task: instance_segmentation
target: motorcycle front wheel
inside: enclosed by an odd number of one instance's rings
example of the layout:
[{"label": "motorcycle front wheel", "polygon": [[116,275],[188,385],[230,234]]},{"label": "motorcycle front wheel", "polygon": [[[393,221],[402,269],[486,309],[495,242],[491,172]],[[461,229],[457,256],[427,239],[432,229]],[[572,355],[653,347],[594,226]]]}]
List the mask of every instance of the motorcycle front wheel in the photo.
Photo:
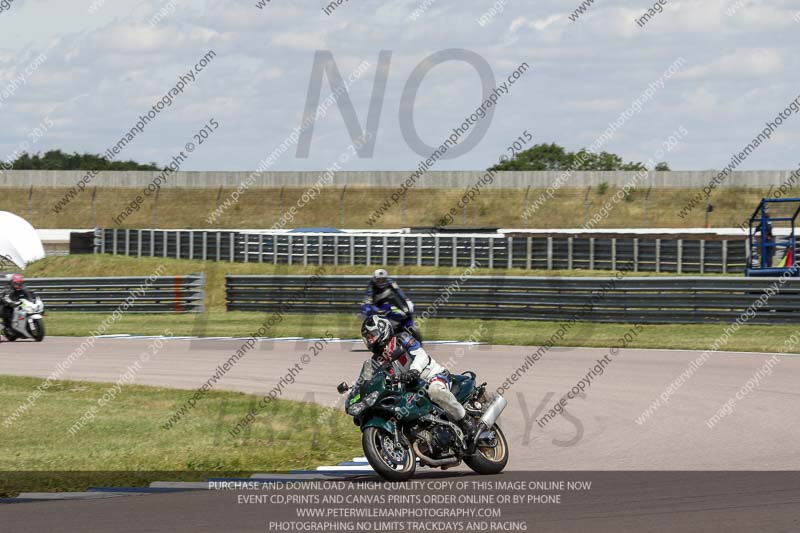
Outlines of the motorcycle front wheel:
[{"label": "motorcycle front wheel", "polygon": [[478,446],[474,455],[465,458],[464,461],[472,470],[479,474],[485,475],[498,474],[504,469],[509,459],[508,443],[502,431],[497,424],[491,429],[495,433],[496,441],[496,446],[491,447],[487,446]]},{"label": "motorcycle front wheel", "polygon": [[414,475],[416,468],[416,457],[406,439],[402,438],[401,445],[396,448],[393,435],[385,430],[374,427],[367,427],[362,434],[362,445],[368,462],[380,477],[388,481],[399,482],[406,481]]},{"label": "motorcycle front wheel", "polygon": [[40,342],[44,339],[45,335],[45,328],[43,319],[39,318],[40,319],[33,319],[33,326],[28,328],[30,333],[32,337],[36,342]]}]

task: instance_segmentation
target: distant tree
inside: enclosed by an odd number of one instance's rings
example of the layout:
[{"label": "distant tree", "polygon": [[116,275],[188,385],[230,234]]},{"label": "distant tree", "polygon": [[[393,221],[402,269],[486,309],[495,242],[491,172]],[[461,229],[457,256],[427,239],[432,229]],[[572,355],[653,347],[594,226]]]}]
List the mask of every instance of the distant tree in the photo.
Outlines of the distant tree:
[{"label": "distant tree", "polygon": [[509,159],[500,163],[492,168],[496,170],[535,170],[539,171],[552,170],[560,170],[569,168],[574,158],[574,154],[567,153],[564,148],[555,144],[538,144],[527,150],[519,152],[513,159]]},{"label": "distant tree", "polygon": [[665,162],[659,162],[655,167],[656,172],[657,171],[668,171],[670,170],[669,165]]},{"label": "distant tree", "polygon": [[619,155],[607,152],[593,153],[583,148],[575,152],[569,152],[563,147],[551,142],[551,144],[537,144],[526,150],[518,152],[513,158],[502,161],[488,169],[497,171],[508,170],[530,171],[551,170],[590,170],[603,171],[620,170],[629,171],[646,170],[646,166],[640,162],[624,162]]},{"label": "distant tree", "polygon": [[42,156],[38,153],[31,155],[25,152],[19,155],[13,163],[13,168],[21,170],[160,170],[156,163],[141,164],[131,160],[125,161],[115,161],[111,162],[101,155],[85,153],[81,154],[76,153],[68,154],[57,149],[46,151]]}]

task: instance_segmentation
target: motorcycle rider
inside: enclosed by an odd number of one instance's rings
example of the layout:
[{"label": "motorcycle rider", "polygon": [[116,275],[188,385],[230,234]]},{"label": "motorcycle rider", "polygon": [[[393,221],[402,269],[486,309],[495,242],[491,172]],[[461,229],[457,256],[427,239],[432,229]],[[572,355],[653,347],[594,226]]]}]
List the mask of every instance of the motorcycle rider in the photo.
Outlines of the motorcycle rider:
[{"label": "motorcycle rider", "polygon": [[389,277],[388,272],[384,269],[378,269],[373,272],[372,277],[368,286],[364,303],[379,307],[387,302],[401,309],[404,313],[408,313],[410,309],[409,301],[396,282]]},{"label": "motorcycle rider", "polygon": [[465,436],[465,445],[469,447],[477,432],[478,425],[473,418],[466,414],[465,409],[458,401],[451,391],[451,380],[449,371],[433,359],[424,349],[419,341],[406,331],[395,333],[389,320],[376,316],[370,316],[363,322],[361,331],[362,337],[367,347],[373,354],[373,360],[381,364],[391,364],[394,380],[408,383],[420,379],[427,381],[427,391],[431,401],[444,410],[450,418],[460,426]]},{"label": "motorcycle rider", "polygon": [[24,277],[20,274],[16,273],[11,275],[8,286],[0,292],[0,306],[1,304],[0,313],[4,327],[10,328],[10,322],[13,316],[13,309],[21,305],[20,299],[26,299],[31,301],[35,298],[32,292],[24,287]]}]

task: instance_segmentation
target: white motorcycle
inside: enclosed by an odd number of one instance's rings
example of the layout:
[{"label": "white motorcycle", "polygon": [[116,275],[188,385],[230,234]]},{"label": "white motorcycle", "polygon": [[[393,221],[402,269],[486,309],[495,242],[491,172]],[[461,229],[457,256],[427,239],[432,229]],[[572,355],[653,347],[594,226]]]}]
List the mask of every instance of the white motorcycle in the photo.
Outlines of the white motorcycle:
[{"label": "white motorcycle", "polygon": [[44,306],[40,297],[36,296],[34,302],[23,298],[19,300],[19,304],[13,310],[13,315],[10,322],[10,327],[4,327],[4,334],[8,341],[15,341],[20,338],[32,339],[39,343],[45,338],[45,329],[43,315]]}]

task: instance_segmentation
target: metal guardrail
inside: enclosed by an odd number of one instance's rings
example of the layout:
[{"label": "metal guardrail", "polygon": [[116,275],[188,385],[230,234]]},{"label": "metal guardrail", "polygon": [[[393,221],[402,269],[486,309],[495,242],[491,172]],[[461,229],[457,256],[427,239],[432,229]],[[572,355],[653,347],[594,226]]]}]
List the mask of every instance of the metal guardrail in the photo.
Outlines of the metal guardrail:
[{"label": "metal guardrail", "polygon": [[133,313],[195,313],[204,311],[205,291],[205,274],[194,274],[185,276],[137,277],[29,278],[25,285],[44,301],[46,311],[107,312],[112,312],[122,308],[127,301],[131,305],[123,311]]},{"label": "metal guardrail", "polygon": [[146,257],[153,257],[195,259],[236,262],[240,262],[241,233],[234,231],[170,230],[95,229],[94,253]]},{"label": "metal guardrail", "polygon": [[[510,319],[560,321],[575,318],[580,321],[658,323],[688,323],[733,322],[770,288],[777,286],[777,278],[685,277],[626,277],[621,279],[604,277],[469,277],[457,287],[455,277],[403,276],[397,280],[415,304],[418,317],[437,300],[447,300],[436,308],[435,316],[447,318]],[[288,313],[356,313],[366,290],[365,276],[324,276],[310,283],[307,276],[250,276],[228,275],[226,279],[226,298],[228,311],[278,311],[283,302],[292,301]],[[754,324],[800,323],[800,280],[788,279],[747,322]]]},{"label": "metal guardrail", "polygon": [[135,256],[161,257],[238,262],[308,265],[364,265],[387,266],[398,265],[501,268],[615,270],[623,267],[635,272],[714,273],[742,273],[746,264],[747,244],[745,240],[661,239],[608,237],[518,237],[478,234],[455,235],[348,233],[260,233],[227,231],[97,229],[95,240],[95,253]]}]

